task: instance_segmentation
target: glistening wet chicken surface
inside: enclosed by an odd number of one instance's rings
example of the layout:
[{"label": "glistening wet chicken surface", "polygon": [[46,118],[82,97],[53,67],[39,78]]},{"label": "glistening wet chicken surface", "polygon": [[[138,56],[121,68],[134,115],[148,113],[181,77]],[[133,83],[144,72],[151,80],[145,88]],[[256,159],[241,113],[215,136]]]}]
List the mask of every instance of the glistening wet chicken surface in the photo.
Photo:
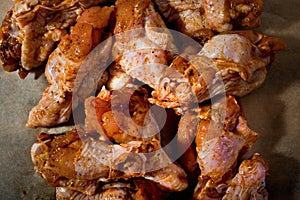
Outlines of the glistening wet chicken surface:
[{"label": "glistening wet chicken surface", "polygon": [[[272,5],[266,3],[266,8],[268,12],[263,19],[267,19],[263,25],[266,29],[264,33],[283,37],[288,43],[288,47],[287,51],[277,56],[278,60],[273,64],[266,82],[263,87],[242,99],[243,107],[248,118],[248,122],[253,129],[261,134],[261,138],[255,146],[257,150],[267,156],[267,160],[271,162],[271,175],[268,182],[270,193],[272,199],[289,197],[297,199],[297,192],[290,192],[298,189],[296,179],[299,174],[298,163],[298,156],[296,148],[298,143],[297,138],[299,120],[296,107],[299,101],[297,89],[299,85],[297,81],[300,73],[296,71],[296,63],[300,63],[296,51],[299,47],[299,41],[294,34],[297,29],[297,13],[291,4],[285,3],[285,7],[278,2],[270,2]],[[39,84],[46,82],[41,78],[34,81],[32,73],[26,82],[20,82],[11,75],[3,72],[1,87],[8,85],[17,89],[28,85],[27,89],[18,91],[14,94],[11,88],[5,90],[3,97],[8,96],[3,101],[3,107],[6,107],[6,112],[14,114],[12,120],[5,114],[1,117],[3,126],[3,138],[7,138],[2,146],[4,158],[9,156],[20,162],[10,161],[9,157],[6,162],[1,162],[5,167],[2,168],[1,174],[11,174],[3,183],[3,192],[7,197],[17,195],[16,199],[21,196],[25,198],[32,199],[30,195],[40,193],[31,184],[42,184],[38,181],[34,182],[29,181],[30,177],[34,177],[30,171],[32,166],[30,160],[24,161],[28,153],[28,148],[32,143],[36,134],[23,128],[26,120],[26,114],[29,110],[38,100],[45,86]],[[28,174],[27,178],[22,179],[23,174]],[[27,152],[23,154],[20,152],[27,148]],[[14,104],[10,111],[10,104]],[[23,143],[25,147],[18,147]],[[18,106],[21,101],[23,106]],[[296,8],[298,2],[294,2]],[[38,187],[44,190],[45,187]],[[35,93],[38,97],[33,97]],[[12,131],[18,127],[17,131]],[[13,81],[6,82],[8,79]],[[25,117],[19,121],[22,116]],[[25,168],[20,166],[24,164]],[[38,177],[34,180],[40,180]],[[28,93],[30,88],[30,96]],[[288,173],[281,173],[285,171]]]}]

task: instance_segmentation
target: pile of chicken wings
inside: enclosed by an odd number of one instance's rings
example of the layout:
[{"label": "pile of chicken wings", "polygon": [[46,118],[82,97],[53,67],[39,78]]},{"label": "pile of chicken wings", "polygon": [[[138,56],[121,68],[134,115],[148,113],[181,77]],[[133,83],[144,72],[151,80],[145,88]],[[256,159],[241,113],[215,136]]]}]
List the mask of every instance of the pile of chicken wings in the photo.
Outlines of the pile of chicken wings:
[{"label": "pile of chicken wings", "polygon": [[249,128],[245,116],[239,103],[239,98],[250,93],[262,85],[275,58],[275,52],[285,49],[285,44],[281,39],[253,31],[256,27],[260,26],[260,18],[263,11],[263,0],[115,0],[15,0],[14,5],[7,13],[0,30],[0,58],[3,69],[7,71],[18,71],[20,78],[26,78],[27,74],[36,68],[45,68],[45,76],[49,83],[37,105],[30,111],[26,127],[31,128],[61,126],[77,117],[83,120],[79,123],[74,122],[76,126],[62,134],[41,133],[31,148],[31,156],[36,172],[40,174],[49,185],[56,188],[56,198],[61,200],[72,199],[146,199],[218,199],[231,200],[268,199],[268,193],[266,189],[266,177],[268,173],[268,164],[259,153],[255,153],[249,158],[245,157],[260,135]]}]

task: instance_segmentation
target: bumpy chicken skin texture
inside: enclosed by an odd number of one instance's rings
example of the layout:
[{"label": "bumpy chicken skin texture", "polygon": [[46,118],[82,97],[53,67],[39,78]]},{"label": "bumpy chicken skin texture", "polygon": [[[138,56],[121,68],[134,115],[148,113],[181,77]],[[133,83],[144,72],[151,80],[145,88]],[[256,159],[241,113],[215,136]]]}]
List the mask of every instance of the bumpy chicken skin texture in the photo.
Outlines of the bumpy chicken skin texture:
[{"label": "bumpy chicken skin texture", "polygon": [[[74,25],[78,17],[85,9],[98,4],[106,2],[105,0],[81,1],[62,0],[52,1],[51,2],[47,0],[35,1],[29,0],[31,1],[15,1],[14,5],[7,15],[1,27],[0,48],[1,51],[0,56],[3,68],[8,71],[13,71],[18,69],[22,72],[28,70],[38,67],[46,61],[58,42],[67,34],[67,30],[70,26]],[[27,73],[20,73],[21,78],[25,77]]]},{"label": "bumpy chicken skin texture", "polygon": [[85,123],[87,132],[96,132],[102,136],[107,138],[114,142],[121,143],[126,143],[135,140],[146,140],[156,136],[159,132],[159,129],[150,113],[150,105],[147,99],[148,93],[146,89],[139,87],[126,87],[121,90],[109,91],[103,88],[97,96],[98,97],[90,97],[85,100],[85,108],[86,118]]},{"label": "bumpy chicken skin texture", "polygon": [[59,136],[52,136],[44,133],[38,136],[38,141],[31,147],[31,157],[36,171],[41,174],[48,184],[54,187],[66,187],[75,189],[85,194],[90,195],[94,193],[97,187],[97,181],[93,180],[80,180],[76,177],[74,161],[76,157],[76,154],[82,146],[82,142],[79,135],[84,135],[84,131],[81,129],[75,129]]},{"label": "bumpy chicken skin texture", "polygon": [[181,1],[175,0],[176,1],[166,0],[156,0],[155,2],[160,11],[167,21],[174,25],[176,29],[202,42],[204,42],[209,39],[214,35],[213,31],[222,32],[232,30],[233,26],[258,27],[260,24],[260,19],[263,9],[263,0],[253,0],[249,1],[241,0],[219,0],[215,1],[207,0],[198,0],[194,1],[188,0]]},{"label": "bumpy chicken skin texture", "polygon": [[124,144],[110,144],[106,141],[102,141],[96,138],[86,136],[87,133],[81,129],[69,131],[65,134],[56,136],[50,136],[46,134],[40,135],[39,140],[32,146],[31,153],[32,158],[35,168],[51,186],[58,187],[67,187],[74,190],[82,192],[89,195],[95,194],[99,182],[105,182],[142,177],[157,183],[161,187],[171,191],[182,191],[188,186],[185,172],[180,166],[172,162],[160,146],[160,141],[154,138],[150,141],[143,142],[139,141],[134,141]]},{"label": "bumpy chicken skin texture", "polygon": [[[254,144],[258,137],[258,134],[251,130],[247,125],[246,121],[239,111],[239,106],[236,101],[232,96],[228,96],[224,102],[220,102],[220,105],[216,105],[216,108],[213,107],[211,113],[213,115],[208,118],[204,118],[200,110],[199,116],[201,119],[196,137],[196,149],[198,153],[198,160],[201,171],[201,176],[205,177],[209,177],[215,181],[220,181],[225,173],[232,169],[238,157],[241,153],[245,153]],[[209,113],[204,113],[204,115],[209,115]],[[219,109],[217,111],[213,109]]]},{"label": "bumpy chicken skin texture", "polygon": [[116,1],[116,25],[114,30],[114,34],[117,34],[112,53],[117,63],[123,71],[132,77],[147,84],[152,87],[156,86],[159,78],[168,64],[169,56],[168,50],[176,50],[172,36],[166,26],[160,15],[156,11],[152,2],[148,0],[146,1],[136,0],[128,2],[121,0]]},{"label": "bumpy chicken skin texture", "polygon": [[257,153],[255,153],[250,160],[244,160],[239,167],[238,172],[235,176],[231,181],[228,188],[227,187],[226,193],[222,200],[232,200],[249,199],[268,200],[268,193],[266,189],[266,177],[268,174],[269,169],[268,165],[264,159]]},{"label": "bumpy chicken skin texture", "polygon": [[[158,135],[158,128],[156,123],[144,130],[139,128],[149,124],[147,120],[152,119],[147,92],[141,88],[134,91],[129,101],[129,113],[119,112],[127,102],[127,94],[125,88],[136,79],[145,83],[154,89],[153,96],[150,101],[166,108],[173,108],[182,116],[178,128],[177,141],[179,149],[188,148],[182,159],[184,170],[194,173],[199,167],[201,171],[194,195],[194,199],[232,199],[267,198],[264,182],[268,170],[265,161],[256,153],[251,160],[243,161],[239,168],[239,172],[235,174],[237,159],[250,149],[257,138],[257,134],[249,128],[233,95],[215,100],[214,96],[229,94],[239,96],[247,94],[261,85],[266,75],[266,68],[273,60],[275,51],[284,49],[284,43],[279,39],[248,31],[226,32],[236,26],[256,27],[259,23],[263,5],[262,0],[172,1],[156,1],[156,8],[151,0],[116,0],[116,7],[115,42],[112,50],[110,41],[107,49],[103,50],[106,60],[110,56],[111,50],[116,63],[110,70],[109,91],[103,89],[98,96],[86,99],[86,124],[87,132],[80,128],[55,136],[41,134],[31,150],[32,160],[36,169],[51,186],[57,187],[57,199],[165,199],[162,193],[184,191],[188,186],[187,175],[181,167],[172,161],[162,149]],[[38,3],[29,7],[22,1],[18,1],[15,7],[7,15],[1,28],[0,41],[0,56],[7,71],[30,69],[40,65],[52,51],[55,43],[61,40],[56,50],[50,55],[46,70],[46,76],[50,85],[45,91],[39,105],[32,110],[27,123],[27,127],[52,126],[67,121],[71,113],[71,109],[72,98],[75,78],[81,65],[89,53],[103,38],[103,30],[112,22],[110,16],[114,8],[88,7],[107,1],[63,1],[59,0],[51,1],[28,1],[28,5]],[[173,55],[166,51],[176,52],[173,39],[169,32],[163,29],[167,27],[159,13],[157,7],[166,20],[175,24],[178,30],[204,43],[203,49],[196,55],[179,55],[168,68]],[[81,16],[68,36],[66,29],[75,23],[75,17]],[[195,105],[213,97],[212,105]],[[45,14],[44,26],[37,31],[38,24]],[[30,17],[34,18],[33,22],[27,23]],[[225,32],[213,37],[216,32]],[[224,88],[220,87],[221,80],[224,84]],[[141,138],[145,132],[147,139]],[[114,118],[118,114],[119,122]],[[90,87],[86,84],[80,88]],[[79,96],[78,101],[85,99]]]},{"label": "bumpy chicken skin texture", "polygon": [[199,119],[199,123],[198,128],[195,128],[197,132],[195,140],[196,144],[196,150],[199,158],[197,158],[201,172],[198,185],[196,188],[194,196],[198,199],[202,199],[207,196],[216,197],[220,198],[224,195],[228,184],[234,174],[234,170],[237,163],[238,158],[247,152],[251,148],[258,138],[258,134],[249,128],[246,121],[242,115],[240,109],[240,107],[234,97],[229,96],[224,99],[219,99],[211,105],[200,107],[197,116]]},{"label": "bumpy chicken skin texture", "polygon": [[163,190],[154,183],[143,179],[135,179],[130,181],[114,182],[101,184],[94,195],[88,196],[84,194],[77,191],[71,190],[65,187],[56,187],[56,200],[67,200],[71,199],[76,200],[101,200],[105,199],[120,200],[138,199],[139,200],[165,200],[168,196],[168,192]]},{"label": "bumpy chicken skin texture", "polygon": [[[43,94],[42,98],[36,106],[30,112],[26,126],[31,128],[38,127],[47,127],[63,123],[68,121],[70,117],[72,108],[72,94],[74,87],[74,82],[77,78],[77,74],[82,64],[89,53],[101,40],[101,33],[108,25],[111,12],[115,9],[112,7],[92,7],[84,12],[78,20],[77,24],[71,29],[71,33],[69,35],[65,35],[58,46],[50,56],[46,68],[45,75],[50,85],[46,89]],[[108,47],[106,54],[110,54]],[[96,19],[103,19],[99,21],[93,21]]]},{"label": "bumpy chicken skin texture", "polygon": [[160,80],[159,87],[155,89],[150,100],[151,103],[155,103],[166,108],[178,108],[179,112],[190,106],[195,104],[194,100],[201,102],[221,94],[226,94],[238,96],[244,96],[260,86],[264,82],[267,72],[267,67],[272,63],[275,51],[286,48],[284,44],[280,39],[260,34],[250,31],[233,31],[227,33],[216,35],[204,45],[200,52],[196,55],[185,55],[176,57],[170,66]]}]

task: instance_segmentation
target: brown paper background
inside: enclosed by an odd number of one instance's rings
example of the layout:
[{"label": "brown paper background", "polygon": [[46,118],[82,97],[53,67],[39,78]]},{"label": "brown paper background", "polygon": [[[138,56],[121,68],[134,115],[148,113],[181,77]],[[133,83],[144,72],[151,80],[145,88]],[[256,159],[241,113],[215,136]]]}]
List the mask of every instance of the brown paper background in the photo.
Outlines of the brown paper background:
[{"label": "brown paper background", "polygon": [[[278,53],[265,82],[262,87],[241,99],[246,116],[250,127],[260,133],[260,137],[251,152],[258,152],[264,156],[270,165],[270,175],[267,180],[267,186],[269,193],[269,199],[273,200],[292,199],[296,200],[300,199],[300,127],[300,68],[300,21],[300,0],[265,0],[265,11],[262,18],[262,25],[259,31],[270,35],[282,37],[287,42],[287,49],[283,52]],[[30,148],[41,129],[25,129],[28,112],[39,100],[47,84],[41,70],[28,76],[25,80],[21,80],[16,73],[4,72],[1,67],[0,72],[0,199],[55,199],[54,189],[48,186],[40,176],[34,172],[30,156]],[[12,1],[1,0],[1,6],[0,19],[2,20],[7,10],[12,6]]]}]

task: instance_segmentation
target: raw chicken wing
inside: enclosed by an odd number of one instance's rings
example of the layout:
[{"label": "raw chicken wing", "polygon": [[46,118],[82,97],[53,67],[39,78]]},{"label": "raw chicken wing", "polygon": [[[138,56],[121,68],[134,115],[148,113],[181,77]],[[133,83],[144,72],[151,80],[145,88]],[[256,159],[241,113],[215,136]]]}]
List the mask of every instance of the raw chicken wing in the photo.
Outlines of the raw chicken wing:
[{"label": "raw chicken wing", "polygon": [[160,141],[154,138],[145,142],[137,141],[132,141],[125,144],[111,144],[85,135],[89,134],[79,129],[79,131],[70,131],[65,134],[56,136],[50,136],[46,134],[41,135],[39,141],[32,146],[31,153],[32,158],[35,168],[51,186],[58,187],[65,187],[91,195],[95,194],[98,182],[103,182],[116,181],[121,179],[126,180],[134,178],[144,178],[155,182],[165,189],[171,191],[181,191],[187,188],[187,183],[186,174],[180,166],[172,162],[165,152],[161,148]]},{"label": "raw chicken wing", "polygon": [[200,52],[196,55],[185,55],[176,57],[164,75],[161,77],[159,85],[152,94],[151,102],[166,108],[177,108],[179,112],[191,106],[195,106],[198,100],[199,103],[219,95],[223,94],[239,96],[243,96],[258,88],[265,80],[267,72],[267,67],[272,63],[275,51],[281,50],[285,48],[285,44],[280,39],[260,34],[250,31],[234,31],[215,36],[205,44]]},{"label": "raw chicken wing", "polygon": [[190,36],[201,42],[204,42],[209,39],[214,35],[213,31],[222,32],[231,30],[234,25],[250,27],[258,27],[260,24],[260,18],[263,8],[263,0],[253,0],[249,1],[243,0],[217,0],[213,1],[209,0],[198,0],[194,1],[190,0],[171,0],[154,0],[157,6],[162,14],[177,30]]},{"label": "raw chicken wing", "polygon": [[235,176],[230,183],[225,195],[221,200],[246,200],[250,199],[263,200],[268,200],[268,193],[265,187],[266,181],[266,177],[268,174],[269,169],[266,161],[257,153],[252,156],[252,158],[248,160],[244,160],[239,167],[238,172]]},{"label": "raw chicken wing", "polygon": [[[111,13],[115,9],[112,7],[92,7],[85,11],[78,20],[77,24],[73,27],[72,27],[70,35],[64,36],[57,48],[51,54],[48,61],[45,74],[50,85],[46,88],[40,101],[30,112],[26,126],[31,128],[38,127],[48,127],[63,123],[68,121],[70,117],[72,109],[72,97],[74,86],[74,81],[76,80],[77,74],[82,64],[89,53],[101,40],[101,35],[103,31],[108,25]],[[110,47],[105,48],[107,57],[110,55]]]},{"label": "raw chicken wing", "polygon": [[198,154],[198,161],[201,172],[199,178],[199,182],[194,195],[196,199],[202,199],[205,197],[219,197],[223,196],[226,189],[227,182],[231,179],[234,174],[234,169],[237,163],[238,158],[247,152],[256,141],[259,135],[253,131],[248,127],[245,119],[241,114],[240,107],[234,97],[228,95],[225,99],[221,98],[216,101],[211,105],[204,106],[200,106],[198,114],[199,120],[199,124],[197,128],[194,128],[197,132],[195,140],[196,142],[196,150]]},{"label": "raw chicken wing", "polygon": [[31,70],[43,64],[47,59],[57,43],[67,34],[67,30],[70,26],[74,25],[79,15],[86,9],[92,6],[106,2],[106,0],[94,0],[90,1],[80,0],[57,0],[53,1],[45,0],[36,1],[32,0],[18,0],[7,14],[2,24],[0,32],[0,54],[1,64],[6,71],[13,71],[20,68],[20,75],[23,79],[27,74],[21,71]]}]

